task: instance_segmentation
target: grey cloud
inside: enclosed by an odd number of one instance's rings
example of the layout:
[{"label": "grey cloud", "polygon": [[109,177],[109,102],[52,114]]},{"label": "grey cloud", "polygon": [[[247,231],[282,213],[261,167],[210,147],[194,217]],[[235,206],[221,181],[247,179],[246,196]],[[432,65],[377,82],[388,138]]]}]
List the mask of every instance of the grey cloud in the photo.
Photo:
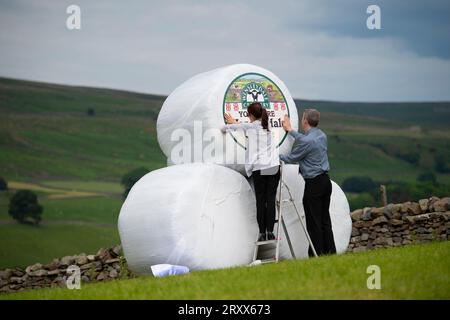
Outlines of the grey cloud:
[{"label": "grey cloud", "polygon": [[[383,32],[365,30],[365,1],[229,1],[135,1],[127,4],[117,1],[23,1],[0,2],[0,75],[70,84],[117,88],[143,92],[168,94],[179,84],[197,73],[228,64],[245,62],[260,65],[275,72],[286,84],[295,97],[303,98],[376,101],[399,100],[449,100],[450,94],[447,89],[450,79],[450,61],[442,51],[449,45],[449,39],[437,39],[428,53],[417,49],[428,32],[444,32],[450,23],[436,17],[436,24],[432,23],[433,14],[439,17],[445,12],[440,1],[431,3],[426,12],[428,16],[417,20],[425,30],[423,35],[406,35],[389,26],[391,14],[395,16],[396,29],[406,29],[412,19],[401,5],[393,6],[395,13],[387,13],[382,0]],[[65,27],[65,7],[75,2],[82,8],[82,31],[68,31]]]}]

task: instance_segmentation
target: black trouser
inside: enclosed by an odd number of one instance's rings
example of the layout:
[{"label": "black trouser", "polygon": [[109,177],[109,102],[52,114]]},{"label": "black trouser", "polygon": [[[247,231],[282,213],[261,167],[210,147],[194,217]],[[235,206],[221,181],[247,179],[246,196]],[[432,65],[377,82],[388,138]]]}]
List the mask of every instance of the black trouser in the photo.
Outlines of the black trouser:
[{"label": "black trouser", "polygon": [[[336,252],[329,210],[330,200],[332,189],[331,182],[328,175],[325,173],[311,179],[305,179],[305,189],[303,199],[307,228],[309,234],[317,254],[319,255],[336,253]],[[309,248],[309,255],[313,256],[311,248]]]},{"label": "black trouser", "polygon": [[280,170],[274,175],[261,175],[260,169],[252,173],[255,190],[256,197],[257,213],[257,219],[260,233],[265,233],[266,231],[273,232],[275,220],[275,207],[276,193],[279,181],[280,175]]}]

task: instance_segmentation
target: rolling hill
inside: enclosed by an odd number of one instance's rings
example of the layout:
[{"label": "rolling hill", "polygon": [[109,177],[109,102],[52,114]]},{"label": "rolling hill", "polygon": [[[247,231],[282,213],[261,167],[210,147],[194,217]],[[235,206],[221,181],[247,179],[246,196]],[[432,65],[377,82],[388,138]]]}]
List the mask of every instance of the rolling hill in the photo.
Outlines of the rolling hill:
[{"label": "rolling hill", "polygon": [[[94,180],[118,182],[124,173],[136,167],[144,166],[151,170],[165,166],[165,159],[157,143],[155,124],[158,112],[164,100],[164,96],[140,94],[114,90],[66,86],[0,78],[0,143],[2,150],[0,157],[0,175],[9,180]],[[322,111],[322,127],[328,134],[333,179],[340,183],[346,176],[357,175],[414,180],[419,172],[433,168],[433,154],[440,153],[450,156],[450,103],[352,103],[296,100],[301,109],[313,106]],[[417,153],[421,156],[417,165],[400,158],[400,154]],[[445,182],[450,181],[450,175],[437,175]],[[94,110],[95,116],[87,115],[89,109]]]}]

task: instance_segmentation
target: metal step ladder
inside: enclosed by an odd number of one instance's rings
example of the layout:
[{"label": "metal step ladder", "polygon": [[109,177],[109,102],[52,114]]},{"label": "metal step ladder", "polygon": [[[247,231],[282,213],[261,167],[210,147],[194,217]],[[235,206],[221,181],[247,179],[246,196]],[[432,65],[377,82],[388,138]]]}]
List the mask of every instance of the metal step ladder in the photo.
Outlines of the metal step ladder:
[{"label": "metal step ladder", "polygon": [[[292,203],[298,217],[303,230],[305,233],[310,246],[315,257],[317,257],[317,254],[304,222],[300,214],[289,187],[285,183],[283,178],[284,166],[284,162],[281,162],[280,169],[279,195],[276,203],[277,213],[277,217],[275,221],[276,225],[276,235],[274,240],[258,241],[256,238],[253,259],[251,265],[273,263],[279,262],[279,258],[281,237],[281,230],[280,226],[282,227],[293,259],[297,259],[296,258],[288,232],[287,228],[283,219],[282,208],[283,203]],[[262,247],[267,247],[271,251],[270,258],[258,260],[259,249]],[[282,199],[283,192],[282,191],[284,185],[289,196],[289,199]],[[256,262],[260,261],[260,263]]]}]

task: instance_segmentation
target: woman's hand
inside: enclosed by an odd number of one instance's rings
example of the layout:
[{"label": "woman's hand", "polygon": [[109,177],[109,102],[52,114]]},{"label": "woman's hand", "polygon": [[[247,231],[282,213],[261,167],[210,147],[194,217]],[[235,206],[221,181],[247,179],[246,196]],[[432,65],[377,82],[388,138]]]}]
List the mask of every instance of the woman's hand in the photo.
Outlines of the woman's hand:
[{"label": "woman's hand", "polygon": [[235,124],[240,122],[238,120],[233,118],[229,113],[225,113],[224,116],[225,120],[227,124]]}]

